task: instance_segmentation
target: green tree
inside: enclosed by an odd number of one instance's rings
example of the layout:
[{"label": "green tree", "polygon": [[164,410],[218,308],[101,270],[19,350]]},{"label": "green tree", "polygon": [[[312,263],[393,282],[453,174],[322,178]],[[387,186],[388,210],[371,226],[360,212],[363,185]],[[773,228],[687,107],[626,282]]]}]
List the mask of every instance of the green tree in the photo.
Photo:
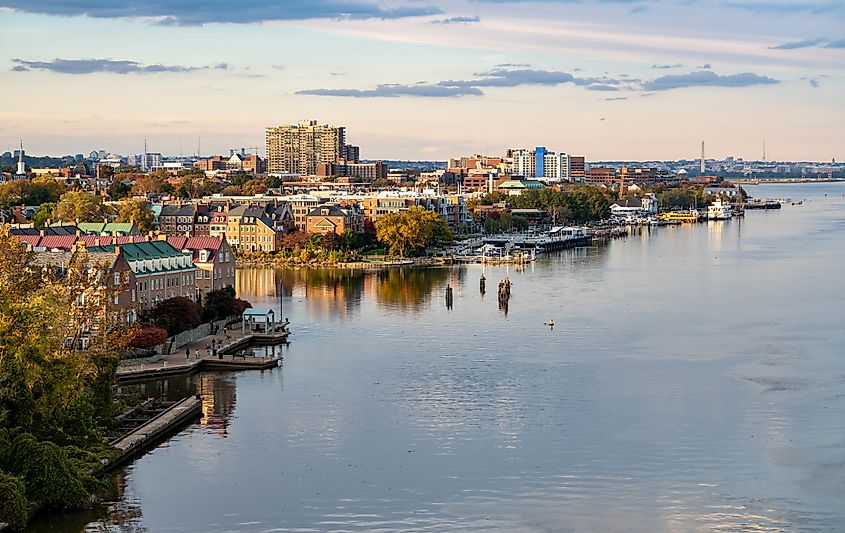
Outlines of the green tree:
[{"label": "green tree", "polygon": [[108,188],[109,197],[113,200],[119,200],[127,197],[131,194],[132,186],[128,184],[121,180],[115,179]]},{"label": "green tree", "polygon": [[155,216],[150,206],[145,200],[139,199],[127,199],[118,204],[115,221],[119,222],[134,223],[140,232],[145,233],[151,230]]},{"label": "green tree", "polygon": [[53,215],[56,203],[43,203],[38,207],[33,216],[33,222],[34,226],[40,228],[45,227]]},{"label": "green tree", "polygon": [[69,192],[62,195],[57,204],[53,212],[53,219],[65,222],[72,222],[77,220],[81,222],[87,222],[100,221],[110,218],[112,214],[111,209],[103,203],[103,199],[96,195],[82,191],[77,192]]},{"label": "green tree", "polygon": [[31,181],[27,180],[22,180],[14,181],[0,185],[0,207],[8,208],[12,206],[21,205],[39,205],[50,202],[56,202],[59,198],[66,190],[65,186],[61,183],[49,177],[39,177]]},{"label": "green tree", "polygon": [[434,243],[450,240],[452,235],[444,218],[440,214],[415,206],[407,210],[386,215],[378,219],[376,226],[378,240],[388,247],[391,255],[403,257],[413,254],[419,254]]},{"label": "green tree", "polygon": [[225,288],[210,292],[205,295],[203,306],[203,319],[211,321],[227,318],[235,314],[235,306],[236,296],[234,288],[230,287]]},{"label": "green tree", "polygon": [[[0,232],[0,519],[21,527],[38,509],[89,506],[92,495],[104,488],[104,483],[93,475],[110,454],[103,433],[115,412],[112,394],[119,354],[124,350],[128,339],[126,312],[110,305],[119,287],[102,286],[102,280],[111,278],[99,265],[91,265],[85,252],[76,253],[60,274],[35,262],[35,256],[3,228]],[[87,341],[87,349],[81,349],[82,338]]]}]

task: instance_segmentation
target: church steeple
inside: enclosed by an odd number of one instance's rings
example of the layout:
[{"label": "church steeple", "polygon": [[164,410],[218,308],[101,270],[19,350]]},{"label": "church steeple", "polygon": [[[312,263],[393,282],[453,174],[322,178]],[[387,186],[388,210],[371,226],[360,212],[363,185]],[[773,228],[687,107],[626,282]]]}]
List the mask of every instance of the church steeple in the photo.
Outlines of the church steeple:
[{"label": "church steeple", "polygon": [[23,158],[24,153],[23,148],[22,140],[21,139],[20,144],[19,159],[17,165],[17,170],[16,174],[20,175],[24,175],[26,173],[25,168],[25,164]]}]

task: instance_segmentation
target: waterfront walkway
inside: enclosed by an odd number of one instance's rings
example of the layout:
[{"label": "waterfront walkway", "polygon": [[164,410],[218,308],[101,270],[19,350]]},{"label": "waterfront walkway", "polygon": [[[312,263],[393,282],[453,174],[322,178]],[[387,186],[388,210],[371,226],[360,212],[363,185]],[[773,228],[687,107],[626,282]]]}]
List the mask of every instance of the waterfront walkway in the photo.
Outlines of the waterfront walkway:
[{"label": "waterfront walkway", "polygon": [[[285,331],[266,333],[242,333],[241,327],[218,331],[215,335],[210,335],[173,350],[174,353],[168,354],[153,362],[130,365],[120,365],[117,372],[118,382],[123,383],[192,373],[199,370],[249,370],[273,368],[281,361],[281,349],[278,345],[286,342],[289,333]],[[252,355],[248,353],[250,347],[260,347],[253,351],[265,355]]]}]

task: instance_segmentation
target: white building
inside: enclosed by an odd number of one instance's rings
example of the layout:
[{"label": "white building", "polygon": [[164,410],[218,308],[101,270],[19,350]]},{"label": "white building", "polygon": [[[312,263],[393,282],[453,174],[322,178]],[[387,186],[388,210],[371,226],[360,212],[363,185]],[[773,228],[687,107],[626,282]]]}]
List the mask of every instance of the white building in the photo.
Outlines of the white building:
[{"label": "white building", "polygon": [[142,171],[149,171],[156,167],[160,167],[162,163],[162,157],[161,153],[150,153],[148,152],[141,154],[139,164]]},{"label": "white building", "polygon": [[535,179],[545,182],[555,182],[570,181],[570,159],[568,154],[548,151],[543,147],[538,147],[532,150],[524,149],[513,150],[512,176],[519,176],[529,179]]}]

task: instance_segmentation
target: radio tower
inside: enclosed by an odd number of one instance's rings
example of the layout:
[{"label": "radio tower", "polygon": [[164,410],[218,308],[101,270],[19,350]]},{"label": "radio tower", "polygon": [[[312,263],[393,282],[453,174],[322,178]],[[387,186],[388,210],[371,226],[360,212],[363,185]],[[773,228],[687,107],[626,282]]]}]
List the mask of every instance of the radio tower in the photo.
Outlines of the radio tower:
[{"label": "radio tower", "polygon": [[766,145],[765,138],[763,140],[763,152],[762,159],[764,163],[767,161],[766,149]]},{"label": "radio tower", "polygon": [[705,146],[704,141],[702,141],[701,146],[701,152],[700,171],[701,175],[704,175],[706,171],[705,162]]}]

